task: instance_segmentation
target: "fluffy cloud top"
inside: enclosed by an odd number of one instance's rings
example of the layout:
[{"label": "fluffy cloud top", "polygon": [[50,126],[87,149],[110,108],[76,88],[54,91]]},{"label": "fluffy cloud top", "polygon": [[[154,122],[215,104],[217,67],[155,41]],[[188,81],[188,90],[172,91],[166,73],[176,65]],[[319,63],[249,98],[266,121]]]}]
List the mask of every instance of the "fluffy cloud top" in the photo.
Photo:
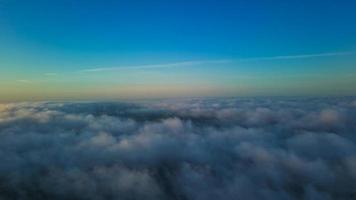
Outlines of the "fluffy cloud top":
[{"label": "fluffy cloud top", "polygon": [[296,199],[356,199],[356,102],[353,98],[305,99],[269,98],[232,99],[186,99],[155,102],[123,103],[28,103],[0,105],[0,199],[8,200],[75,199],[109,200],[114,199],[172,199],[176,200],[243,199]]}]

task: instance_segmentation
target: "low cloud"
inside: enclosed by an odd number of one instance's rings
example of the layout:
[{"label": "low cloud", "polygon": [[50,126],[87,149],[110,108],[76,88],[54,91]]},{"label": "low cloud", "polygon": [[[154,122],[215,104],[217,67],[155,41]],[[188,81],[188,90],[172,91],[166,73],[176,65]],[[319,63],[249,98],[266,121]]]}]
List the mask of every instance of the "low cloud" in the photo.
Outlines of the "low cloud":
[{"label": "low cloud", "polygon": [[38,103],[0,104],[0,198],[5,200],[20,199],[28,200],[55,199],[180,199],[184,200],[235,199],[354,199],[356,195],[356,141],[355,130],[356,110],[354,98],[310,98],[306,99],[270,98],[230,98],[226,99],[185,99],[154,102],[126,103]]}]

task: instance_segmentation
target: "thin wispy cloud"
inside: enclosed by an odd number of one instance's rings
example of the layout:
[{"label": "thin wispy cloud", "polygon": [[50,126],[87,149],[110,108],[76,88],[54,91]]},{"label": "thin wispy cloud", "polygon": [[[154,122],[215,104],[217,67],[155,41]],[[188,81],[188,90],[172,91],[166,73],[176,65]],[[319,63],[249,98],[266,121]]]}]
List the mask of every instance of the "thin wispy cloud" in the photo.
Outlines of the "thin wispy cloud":
[{"label": "thin wispy cloud", "polygon": [[190,61],[180,62],[170,63],[160,64],[140,65],[125,66],[111,67],[94,68],[86,69],[82,70],[82,72],[93,72],[112,71],[122,70],[141,69],[146,69],[165,68],[182,67],[191,66],[195,66],[205,64],[221,64],[233,62],[232,60],[204,60],[202,61]]},{"label": "thin wispy cloud", "polygon": [[309,58],[326,57],[342,56],[351,55],[355,53],[350,51],[348,52],[330,52],[326,53],[310,54],[289,55],[276,56],[264,57],[256,57],[240,59],[239,61],[256,61],[273,60],[279,60],[298,59],[305,59]]},{"label": "thin wispy cloud", "polygon": [[17,82],[24,83],[32,83],[32,81],[31,80],[21,79],[20,80],[16,80]]},{"label": "thin wispy cloud", "polygon": [[46,73],[43,75],[48,76],[56,76],[58,74],[56,73]]},{"label": "thin wispy cloud", "polygon": [[[264,57],[254,57],[238,59],[207,60],[188,61],[171,63],[157,64],[135,65],[128,66],[106,67],[90,68],[79,71],[82,72],[100,72],[108,71],[131,70],[151,69],[162,68],[184,67],[189,66],[196,66],[206,64],[223,64],[236,62],[243,61],[257,61],[280,60],[304,59],[313,58],[324,57],[345,56],[355,54],[355,52],[350,51],[346,52],[332,52],[312,54],[287,55],[274,56]],[[51,76],[56,75],[55,73],[47,73],[46,76]]]},{"label": "thin wispy cloud", "polygon": [[38,79],[30,79],[32,80],[28,79],[19,79],[17,80],[16,81],[16,82],[26,84],[35,84],[48,82],[50,80]]}]

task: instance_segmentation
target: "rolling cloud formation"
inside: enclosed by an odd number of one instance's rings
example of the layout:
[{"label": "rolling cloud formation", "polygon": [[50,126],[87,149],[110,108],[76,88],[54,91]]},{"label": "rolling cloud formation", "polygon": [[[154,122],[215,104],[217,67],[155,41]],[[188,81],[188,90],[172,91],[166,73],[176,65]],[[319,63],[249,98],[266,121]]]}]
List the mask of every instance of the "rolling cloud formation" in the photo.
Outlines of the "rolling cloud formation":
[{"label": "rolling cloud formation", "polygon": [[38,103],[0,104],[0,200],[19,199],[23,200],[66,199],[70,200],[159,199],[186,200],[245,199],[300,200],[356,199],[356,98],[310,98],[306,99],[272,98],[232,98],[230,99],[185,99],[154,102],[120,103]]}]

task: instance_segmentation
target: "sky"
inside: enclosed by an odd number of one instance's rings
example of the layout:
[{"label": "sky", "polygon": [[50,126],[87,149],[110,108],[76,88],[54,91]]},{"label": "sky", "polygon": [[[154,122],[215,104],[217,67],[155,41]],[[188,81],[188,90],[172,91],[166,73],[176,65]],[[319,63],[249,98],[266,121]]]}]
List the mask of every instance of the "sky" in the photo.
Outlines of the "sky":
[{"label": "sky", "polygon": [[0,101],[57,100],[100,100],[202,96],[356,96],[356,1],[348,0],[272,0],[236,1],[222,0],[154,0],[107,1],[91,0],[64,0],[60,1],[38,0],[0,0]]}]

